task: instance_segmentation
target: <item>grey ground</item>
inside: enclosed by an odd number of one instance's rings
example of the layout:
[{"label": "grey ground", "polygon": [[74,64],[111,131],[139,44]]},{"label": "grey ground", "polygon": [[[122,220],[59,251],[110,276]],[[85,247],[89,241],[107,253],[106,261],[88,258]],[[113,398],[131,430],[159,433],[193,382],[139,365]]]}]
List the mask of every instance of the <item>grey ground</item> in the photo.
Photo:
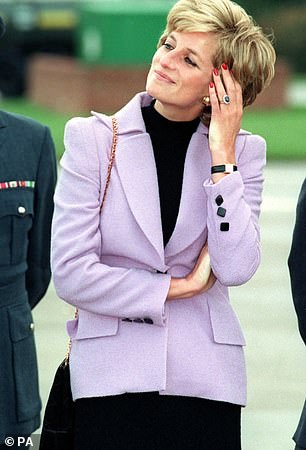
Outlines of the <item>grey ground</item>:
[{"label": "grey ground", "polygon": [[[248,373],[248,406],[244,409],[242,423],[243,450],[289,450],[295,448],[291,438],[297,424],[306,393],[305,385],[306,375],[306,354],[305,347],[298,334],[296,319],[291,298],[287,262],[295,215],[295,208],[299,190],[306,173],[306,164],[278,163],[269,163],[265,173],[266,178],[261,222],[263,255],[261,266],[255,276],[247,285],[232,289],[231,296],[233,305],[242,324],[247,341],[246,353]],[[57,299],[52,284],[45,298],[35,310],[34,315],[36,326],[36,338],[40,371],[40,385],[43,404],[45,404],[56,367],[65,354],[67,339],[65,329],[65,320],[72,317],[73,310]]]}]

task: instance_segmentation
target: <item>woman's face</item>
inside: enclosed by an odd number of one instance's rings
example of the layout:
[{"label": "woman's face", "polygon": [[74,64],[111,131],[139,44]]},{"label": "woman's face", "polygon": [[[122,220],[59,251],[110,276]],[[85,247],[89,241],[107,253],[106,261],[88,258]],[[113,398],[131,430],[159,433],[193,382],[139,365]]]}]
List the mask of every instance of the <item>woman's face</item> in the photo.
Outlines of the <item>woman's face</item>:
[{"label": "woman's face", "polygon": [[155,107],[157,111],[170,120],[183,121],[191,120],[199,116],[203,107],[202,100],[203,96],[207,96],[209,83],[212,79],[213,66],[212,61],[216,48],[216,38],[212,33],[196,32],[181,32],[173,31],[167,38],[165,42],[156,52],[153,58],[151,67],[147,79],[146,90],[152,97],[156,99]]}]

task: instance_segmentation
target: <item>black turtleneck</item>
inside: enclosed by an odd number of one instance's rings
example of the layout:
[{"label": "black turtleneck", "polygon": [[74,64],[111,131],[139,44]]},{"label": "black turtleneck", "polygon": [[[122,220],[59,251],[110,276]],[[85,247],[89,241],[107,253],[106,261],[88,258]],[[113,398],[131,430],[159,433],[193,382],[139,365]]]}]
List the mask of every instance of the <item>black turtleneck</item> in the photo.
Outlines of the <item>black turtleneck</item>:
[{"label": "black turtleneck", "polygon": [[142,113],[146,128],[150,136],[152,142],[154,153],[158,179],[160,200],[161,214],[164,244],[165,246],[172,235],[176,222],[178,214],[180,202],[184,167],[185,158],[188,146],[192,135],[195,131],[199,123],[199,118],[185,122],[170,121],[161,115],[154,109],[154,100],[150,105],[142,108]]}]

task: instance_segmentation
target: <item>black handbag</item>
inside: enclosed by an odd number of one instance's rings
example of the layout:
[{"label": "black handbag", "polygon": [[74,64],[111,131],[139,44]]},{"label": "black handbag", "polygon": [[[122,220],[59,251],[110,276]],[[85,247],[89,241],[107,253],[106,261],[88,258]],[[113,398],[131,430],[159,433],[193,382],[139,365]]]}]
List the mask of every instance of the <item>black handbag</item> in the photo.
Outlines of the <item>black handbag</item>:
[{"label": "black handbag", "polygon": [[[41,435],[39,450],[74,450],[75,410],[71,389],[70,378],[69,358],[71,347],[71,338],[68,344],[68,350],[65,358],[57,369],[55,375],[49,395],[45,411]],[[118,133],[118,124],[116,118],[112,116],[113,136],[112,145],[107,174],[106,182],[100,210],[102,210],[106,196],[117,145]],[[79,315],[76,308],[75,315],[75,319]]]},{"label": "black handbag", "polygon": [[58,449],[73,450],[74,446],[74,421],[75,417],[74,404],[71,391],[70,379],[69,360],[64,360],[57,369],[50,392],[45,412],[39,448],[41,450],[53,450]]}]

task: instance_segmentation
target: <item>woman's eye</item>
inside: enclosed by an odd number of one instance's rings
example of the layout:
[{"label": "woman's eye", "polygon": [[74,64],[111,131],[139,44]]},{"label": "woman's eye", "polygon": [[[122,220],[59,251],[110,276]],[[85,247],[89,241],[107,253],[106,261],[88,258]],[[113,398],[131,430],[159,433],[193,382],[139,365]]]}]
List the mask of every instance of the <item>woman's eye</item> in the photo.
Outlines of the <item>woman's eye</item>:
[{"label": "woman's eye", "polygon": [[185,57],[185,61],[186,63],[195,67],[198,65],[192,61],[189,57]]},{"label": "woman's eye", "polygon": [[170,43],[166,42],[163,44],[166,49],[169,50],[173,49],[173,47]]}]

